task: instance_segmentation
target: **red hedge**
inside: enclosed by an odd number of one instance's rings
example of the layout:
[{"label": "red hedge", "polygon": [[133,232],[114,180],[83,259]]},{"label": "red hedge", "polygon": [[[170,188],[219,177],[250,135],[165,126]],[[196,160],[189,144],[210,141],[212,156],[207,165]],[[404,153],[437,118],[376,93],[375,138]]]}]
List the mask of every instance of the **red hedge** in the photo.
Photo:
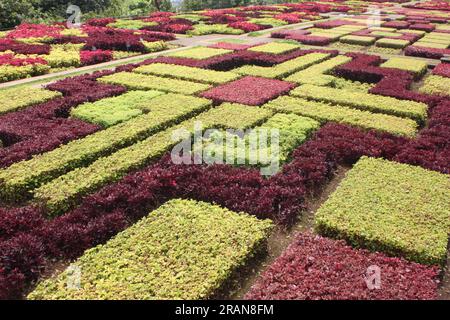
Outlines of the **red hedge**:
[{"label": "red hedge", "polygon": [[[244,299],[259,300],[346,300],[351,299],[366,300],[386,300],[390,299],[399,300],[434,299],[438,297],[437,292],[439,269],[435,267],[431,267],[409,262],[403,259],[388,257],[380,253],[371,253],[365,250],[358,250],[346,245],[344,241],[336,241],[307,233],[303,234],[299,233],[294,240],[279,258],[265,271],[257,282],[246,295]],[[369,290],[364,277],[369,266],[378,266],[381,270],[381,289]]]}]

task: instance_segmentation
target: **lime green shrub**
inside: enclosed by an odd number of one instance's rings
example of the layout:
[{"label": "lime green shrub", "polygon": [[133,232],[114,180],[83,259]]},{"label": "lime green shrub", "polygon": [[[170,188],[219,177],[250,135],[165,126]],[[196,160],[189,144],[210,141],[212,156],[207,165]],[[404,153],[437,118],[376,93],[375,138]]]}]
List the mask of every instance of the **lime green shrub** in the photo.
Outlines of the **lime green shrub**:
[{"label": "lime green shrub", "polygon": [[28,88],[15,88],[0,90],[0,114],[3,114],[14,111],[36,104],[44,102],[57,97],[62,96],[60,92],[52,91],[40,88],[26,87]]},{"label": "lime green shrub", "polygon": [[302,70],[322,61],[327,59],[331,55],[323,53],[311,53],[287,61],[276,65],[272,67],[264,67],[251,65],[247,65],[237,68],[231,71],[239,74],[270,78],[276,78],[280,79],[298,71]]},{"label": "lime green shrub", "polygon": [[372,44],[376,41],[376,38],[368,36],[360,36],[348,35],[340,38],[339,41],[345,43],[350,44],[354,44],[359,45],[368,46]]},{"label": "lime green shrub", "polygon": [[406,119],[383,114],[376,114],[366,111],[362,111],[337,105],[334,106],[324,103],[312,101],[286,96],[282,96],[262,106],[270,109],[275,112],[292,113],[312,118],[324,123],[331,121],[359,127],[368,130],[373,129],[398,135],[414,137],[417,131],[417,123],[410,119]]},{"label": "lime green shrub", "polygon": [[450,181],[447,175],[413,166],[372,158],[363,157],[353,168],[331,196],[316,213],[316,230],[323,235],[346,239],[355,246],[360,246],[394,255],[401,255],[411,260],[422,263],[443,265],[446,260],[448,237],[450,226]]},{"label": "lime green shrub", "polygon": [[51,68],[49,65],[39,64],[33,64],[31,65],[18,66],[4,65],[0,65],[0,82],[6,82],[26,78],[40,75],[45,74],[49,72]]},{"label": "lime green shrub", "polygon": [[146,22],[142,20],[129,20],[119,19],[114,22],[107,25],[107,27],[117,28],[122,29],[126,29],[137,30],[143,28],[141,27],[150,26],[155,26],[159,24],[155,22]]},{"label": "lime green shrub", "polygon": [[298,44],[287,43],[277,42],[271,42],[269,43],[268,43],[249,48],[248,50],[251,51],[266,53],[273,54],[281,54],[301,48]]},{"label": "lime green shrub", "polygon": [[157,52],[165,50],[169,47],[168,46],[166,42],[161,40],[162,41],[156,41],[150,42],[143,40],[142,39],[141,43],[145,46],[146,50],[146,52],[150,53],[153,52]]},{"label": "lime green shrub", "polygon": [[149,104],[149,101],[153,98],[163,94],[162,92],[149,90],[151,91],[131,91],[119,96],[103,99],[92,103],[88,102],[81,105],[71,110],[71,116],[78,118],[85,121],[98,124],[104,127],[108,127],[127,120],[142,114],[142,106]]},{"label": "lime green shrub", "polygon": [[105,244],[88,250],[74,263],[82,272],[80,291],[67,288],[67,278],[70,273],[69,269],[54,277],[40,283],[28,297],[30,299],[191,299],[204,299],[212,297],[222,288],[238,269],[242,267],[254,256],[265,249],[266,240],[274,226],[270,220],[259,220],[244,213],[236,213],[209,203],[175,199],[168,202],[129,228],[117,235]]},{"label": "lime green shrub", "polygon": [[424,122],[427,116],[427,106],[425,103],[421,103],[408,100],[402,100],[391,97],[383,96],[362,92],[348,91],[340,89],[305,84],[294,89],[289,93],[293,96],[336,104],[344,106],[349,106],[358,109],[404,117],[408,117],[420,122]]},{"label": "lime green shrub", "polygon": [[212,34],[232,34],[236,35],[245,33],[244,32],[244,31],[240,29],[236,29],[228,26],[224,24],[213,24],[209,25],[205,24],[196,24],[198,25],[194,25],[194,29],[192,30],[187,31],[187,34],[190,35],[196,36]]},{"label": "lime green shrub", "polygon": [[431,75],[424,80],[424,84],[419,88],[419,91],[428,94],[435,94],[439,95],[450,96],[450,78],[444,77],[437,75]]},{"label": "lime green shrub", "polygon": [[396,39],[383,38],[376,41],[376,46],[388,48],[401,49],[405,47],[410,43],[408,40]]},{"label": "lime green shrub", "polygon": [[141,66],[132,71],[139,73],[155,75],[159,76],[175,78],[183,80],[188,80],[197,82],[211,84],[220,84],[238,79],[240,76],[235,74],[231,72],[224,72],[204,69],[185,66],[168,64],[160,63],[155,63],[147,65]]},{"label": "lime green shrub", "polygon": [[273,18],[253,18],[248,21],[251,23],[262,25],[269,25],[273,27],[276,27],[286,25],[289,23],[285,21]]},{"label": "lime green shrub", "polygon": [[198,47],[193,47],[195,48],[191,48],[178,51],[167,54],[166,56],[182,58],[188,58],[201,60],[218,56],[233,52],[232,50],[222,49],[218,48]]},{"label": "lime green shrub", "polygon": [[211,87],[210,85],[174,79],[165,78],[131,72],[120,72],[99,78],[98,81],[110,84],[122,85],[132,90],[157,90],[167,92],[186,94],[194,94],[203,91],[205,91]]},{"label": "lime green shrub", "polygon": [[336,77],[326,74],[328,73],[338,66],[346,63],[351,61],[353,58],[346,56],[340,55],[330,59],[314,65],[304,70],[299,71],[285,78],[284,80],[301,84],[328,85],[332,85],[336,78]]},{"label": "lime green shrub", "polygon": [[425,74],[427,70],[428,64],[421,60],[417,59],[397,57],[393,57],[388,60],[379,66],[383,67],[399,69],[408,71],[414,74],[417,78]]}]

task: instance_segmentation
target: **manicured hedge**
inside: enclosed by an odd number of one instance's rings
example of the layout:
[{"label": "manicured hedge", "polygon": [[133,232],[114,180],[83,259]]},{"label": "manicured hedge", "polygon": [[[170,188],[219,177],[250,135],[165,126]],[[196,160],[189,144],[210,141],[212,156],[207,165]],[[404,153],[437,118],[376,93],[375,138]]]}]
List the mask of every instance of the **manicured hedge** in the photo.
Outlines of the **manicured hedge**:
[{"label": "manicured hedge", "polygon": [[387,60],[387,61],[380,65],[380,67],[393,68],[397,69],[404,70],[411,72],[415,75],[416,78],[418,78],[426,73],[428,65],[425,61],[417,60],[418,59],[405,58],[395,57]]},{"label": "manicured hedge", "polygon": [[450,181],[447,175],[427,170],[421,168],[374,158],[363,157],[353,168],[331,196],[316,213],[316,230],[322,234],[346,239],[354,245],[360,246],[394,255],[401,255],[411,260],[421,263],[443,265],[446,260],[448,239],[450,203],[448,195],[450,187]]},{"label": "manicured hedge", "polygon": [[328,85],[333,83],[335,77],[328,75],[333,69],[339,66],[352,60],[352,58],[347,56],[337,56],[330,59],[312,66],[304,70],[295,73],[284,79],[287,81],[294,82],[300,84],[305,84],[307,83],[317,85]]},{"label": "manicured hedge", "polygon": [[31,105],[41,103],[54,98],[61,96],[60,93],[39,88],[14,88],[8,89],[0,90],[0,115],[27,107]]},{"label": "manicured hedge", "polygon": [[192,30],[188,30],[186,33],[190,35],[196,36],[212,34],[232,34],[236,35],[246,33],[242,30],[230,27],[226,25],[220,24],[196,24],[198,25],[194,25]]},{"label": "manicured hedge", "polygon": [[141,66],[133,70],[133,72],[156,75],[159,76],[175,78],[183,80],[187,80],[204,83],[211,84],[219,84],[235,80],[240,77],[239,76],[230,72],[223,72],[211,70],[207,70],[203,69],[177,65],[158,63],[152,63],[152,64]]},{"label": "manicured hedge", "polygon": [[283,54],[300,48],[300,46],[298,45],[288,43],[274,42],[270,42],[272,43],[268,43],[261,45],[255,46],[248,49],[250,51],[260,52],[264,53],[273,54]]},{"label": "manicured hedge", "polygon": [[[200,115],[193,119],[182,122],[178,126],[167,129],[129,147],[120,150],[107,157],[100,158],[89,166],[76,169],[42,186],[34,191],[35,200],[46,206],[48,214],[55,215],[63,213],[77,203],[81,197],[107,184],[118,180],[131,170],[140,168],[159,157],[178,142],[172,139],[172,133],[180,127],[190,131],[194,131],[194,121],[200,121],[205,128],[227,128],[245,129],[262,121],[271,115],[270,111],[238,105],[225,104]],[[206,99],[170,94],[149,101],[157,101],[157,103],[148,103],[148,111],[156,118],[184,118],[203,110],[210,104]],[[167,115],[167,107],[172,111]],[[194,109],[193,105],[198,105]]]},{"label": "manicured hedge", "polygon": [[289,82],[278,80],[247,76],[238,80],[218,86],[202,93],[201,96],[210,99],[212,99],[217,102],[232,102],[250,105],[260,105],[282,94],[286,93],[293,88],[295,85]]},{"label": "manicured hedge", "polygon": [[303,99],[284,96],[276,99],[262,106],[277,112],[292,113],[312,118],[322,122],[332,121],[355,126],[368,130],[373,129],[395,134],[414,137],[417,131],[417,123],[410,119],[405,119],[389,115],[371,113],[367,111],[362,111],[337,105],[335,106],[319,102],[309,101]]},{"label": "manicured hedge", "polygon": [[[139,116],[128,121],[111,127],[88,136],[82,139],[71,142],[56,149],[33,158],[29,160],[20,162],[0,171],[0,184],[2,188],[0,192],[6,199],[15,199],[21,194],[51,180],[56,177],[81,166],[85,166],[99,157],[107,155],[116,150],[134,143],[145,138],[154,133],[161,130],[174,123],[181,121],[194,112],[203,110],[209,106],[210,102],[205,99],[171,94],[167,94],[152,99],[145,107],[150,113]],[[181,110],[175,114],[174,110]]]},{"label": "manicured hedge", "polygon": [[164,78],[160,77],[129,72],[119,72],[114,74],[99,78],[98,81],[110,84],[122,85],[132,90],[157,90],[165,92],[169,92],[185,94],[194,94],[208,89],[212,86],[204,84],[181,80]]},{"label": "manicured hedge", "polygon": [[159,91],[131,91],[119,96],[110,98],[103,99],[93,103],[85,103],[71,110],[71,115],[82,120],[100,125],[104,127],[108,127],[128,120],[134,117],[141,115],[142,111],[152,98],[162,95],[163,93]]},{"label": "manicured hedge", "polygon": [[89,250],[73,264],[82,270],[81,290],[72,290],[67,288],[67,277],[71,271],[66,271],[48,280],[41,282],[27,298],[31,299],[203,299],[212,297],[220,290],[239,268],[243,267],[253,256],[264,249],[266,240],[272,228],[270,220],[261,221],[244,213],[236,213],[211,204],[189,200],[171,200],[126,230],[117,235],[107,243]]},{"label": "manicured hedge", "polygon": [[[388,257],[380,253],[371,253],[365,250],[355,249],[347,245],[342,241],[337,241],[307,233],[299,233],[285,251],[268,267],[246,295],[244,299],[259,300],[402,300],[438,299],[439,268],[424,266],[420,264],[408,262],[402,259]],[[369,266],[376,266],[380,268],[381,276],[381,289],[370,290],[365,280]]]},{"label": "manicured hedge", "polygon": [[407,46],[410,42],[411,41],[398,39],[383,38],[376,41],[375,45],[379,47],[390,48],[401,49]]},{"label": "manicured hedge", "polygon": [[406,100],[402,100],[368,93],[352,91],[348,91],[341,89],[317,86],[305,84],[291,91],[292,96],[327,102],[344,106],[350,106],[354,108],[404,117],[408,117],[423,123],[425,121],[427,114],[427,104]]},{"label": "manicured hedge", "polygon": [[231,71],[240,74],[247,75],[270,78],[281,78],[286,77],[295,72],[302,70],[322,61],[327,59],[331,55],[324,53],[310,53],[276,65],[272,67],[264,67],[251,65],[247,65],[239,68],[234,69]]},{"label": "manicured hedge", "polygon": [[340,42],[344,43],[360,45],[368,46],[372,44],[376,41],[376,38],[367,36],[360,36],[348,35],[340,38],[339,39]]},{"label": "manicured hedge", "polygon": [[444,77],[437,75],[431,75],[425,79],[423,84],[419,89],[419,91],[428,94],[433,95],[437,95],[450,96],[450,78]]},{"label": "manicured hedge", "polygon": [[187,58],[199,60],[206,59],[223,55],[228,53],[232,53],[234,51],[230,50],[213,48],[203,47],[193,47],[195,48],[191,48],[174,52],[166,55],[166,56],[170,57]]}]

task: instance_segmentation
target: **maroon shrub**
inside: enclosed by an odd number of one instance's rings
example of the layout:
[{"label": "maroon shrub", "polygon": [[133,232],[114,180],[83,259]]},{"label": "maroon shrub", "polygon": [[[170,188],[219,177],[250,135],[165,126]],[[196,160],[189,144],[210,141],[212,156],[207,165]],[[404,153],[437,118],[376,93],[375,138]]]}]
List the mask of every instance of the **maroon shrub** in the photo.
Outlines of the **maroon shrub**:
[{"label": "maroon shrub", "polygon": [[[306,233],[298,233],[294,240],[283,253],[262,275],[246,295],[244,299],[259,300],[324,300],[337,299],[341,300],[356,299],[360,300],[391,299],[397,300],[436,299],[437,295],[439,268],[413,263],[400,258],[388,257],[380,253],[372,253],[366,250],[354,249],[343,241],[338,241]],[[382,281],[380,290],[370,289],[366,282],[367,271],[369,267],[374,265],[380,268]]]}]

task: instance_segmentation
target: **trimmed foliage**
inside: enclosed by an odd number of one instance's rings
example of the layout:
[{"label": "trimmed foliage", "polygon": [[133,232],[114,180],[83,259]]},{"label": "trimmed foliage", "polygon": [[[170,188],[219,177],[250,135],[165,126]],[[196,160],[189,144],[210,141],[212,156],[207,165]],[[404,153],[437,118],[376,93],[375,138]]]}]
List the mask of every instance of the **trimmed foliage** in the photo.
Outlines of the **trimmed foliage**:
[{"label": "trimmed foliage", "polygon": [[193,47],[195,48],[191,48],[178,51],[165,55],[169,57],[186,58],[195,59],[199,60],[206,59],[223,55],[229,53],[233,52],[232,50],[212,48],[206,47]]},{"label": "trimmed foliage", "polygon": [[236,34],[234,35],[246,33],[243,30],[230,27],[226,25],[220,24],[196,24],[198,25],[194,25],[192,30],[188,30],[186,33],[190,35],[196,36],[212,34]]},{"label": "trimmed foliage", "polygon": [[169,92],[185,94],[194,94],[209,89],[211,86],[204,84],[181,80],[175,79],[171,79],[129,72],[119,72],[98,79],[99,82],[110,84],[122,85],[132,90],[157,90],[165,92]]},{"label": "trimmed foliage", "polygon": [[73,264],[82,270],[82,285],[80,290],[72,290],[67,288],[66,282],[70,269],[51,279],[41,282],[27,298],[34,299],[199,299],[211,297],[222,288],[235,272],[257,253],[264,249],[265,242],[272,228],[271,220],[261,221],[244,213],[236,213],[211,204],[189,200],[171,200],[126,230],[117,235],[107,243],[89,250]]},{"label": "trimmed foliage", "polygon": [[104,127],[108,127],[127,120],[142,114],[142,109],[145,109],[145,105],[149,104],[149,100],[164,93],[157,91],[131,91],[117,97],[103,99],[93,103],[85,103],[71,110],[71,115],[85,121],[98,124]]},{"label": "trimmed foliage", "polygon": [[330,59],[320,63],[314,65],[304,70],[295,73],[284,79],[284,80],[301,84],[327,85],[333,84],[335,77],[328,75],[333,69],[352,60],[352,58],[347,56],[337,56]]},{"label": "trimmed foliage", "polygon": [[250,51],[266,53],[271,54],[281,54],[289,52],[300,48],[300,46],[298,45],[288,43],[272,42],[271,43],[267,43],[262,45],[255,46],[248,49]]},{"label": "trimmed foliage", "polygon": [[211,104],[205,99],[174,94],[167,94],[152,99],[143,107],[150,113],[139,116],[128,121],[111,127],[88,136],[79,140],[73,141],[54,150],[35,157],[30,160],[20,162],[0,171],[1,194],[6,198],[13,199],[18,197],[20,193],[26,192],[62,174],[81,166],[85,166],[98,158],[109,154],[121,148],[146,138],[150,135],[184,119],[199,111],[203,110]]},{"label": "trimmed foliage", "polygon": [[424,80],[424,84],[419,88],[419,91],[428,94],[433,95],[437,95],[450,96],[450,78],[444,77],[437,75],[431,75]]},{"label": "trimmed foliage", "polygon": [[376,38],[368,36],[362,36],[348,35],[340,38],[339,39],[340,42],[345,43],[351,44],[368,46],[372,44],[376,41]]},{"label": "trimmed foliage", "polygon": [[401,49],[407,46],[407,45],[411,42],[407,40],[397,39],[384,38],[376,41],[375,45],[379,47]]},{"label": "trimmed foliage", "polygon": [[327,59],[331,55],[324,53],[311,53],[300,57],[293,59],[287,61],[276,65],[272,67],[263,67],[259,66],[247,65],[233,70],[231,71],[240,74],[247,75],[270,78],[281,78],[286,77],[295,72],[302,70],[322,61]]},{"label": "trimmed foliage", "polygon": [[417,123],[410,119],[405,119],[388,115],[371,113],[367,111],[362,111],[340,106],[334,106],[320,102],[308,101],[303,99],[283,96],[276,99],[262,106],[277,112],[292,113],[312,118],[322,122],[332,121],[355,126],[368,130],[373,129],[400,135],[411,136],[415,136],[417,129]]},{"label": "trimmed foliage", "polygon": [[387,60],[387,61],[380,65],[380,67],[400,69],[401,70],[405,70],[414,74],[416,78],[418,78],[426,73],[428,65],[426,62],[417,59],[405,58],[395,57]]},{"label": "trimmed foliage", "polygon": [[450,181],[446,175],[416,167],[374,158],[363,157],[353,168],[331,196],[316,213],[316,230],[322,234],[346,239],[354,245],[360,246],[394,255],[401,255],[411,260],[422,263],[443,265],[446,260],[449,226],[450,228],[450,198],[448,194],[450,187]]},{"label": "trimmed foliage", "polygon": [[[246,295],[244,299],[259,300],[366,300],[401,300],[434,299],[438,297],[437,291],[439,274],[438,268],[425,266],[415,263],[408,262],[402,259],[388,257],[380,253],[371,253],[365,250],[355,249],[347,245],[342,241],[337,241],[317,236],[307,233],[298,233],[287,249],[272,263]],[[368,267],[373,265],[380,267],[381,277],[381,290],[370,290],[365,280],[367,273]]]},{"label": "trimmed foliage", "polygon": [[151,74],[159,76],[175,78],[183,80],[187,80],[204,83],[211,84],[219,84],[235,80],[240,77],[239,76],[230,72],[223,72],[190,67],[177,65],[158,63],[152,63],[152,64],[141,66],[133,70],[133,72],[141,73],[146,74]]},{"label": "trimmed foliage", "polygon": [[248,76],[243,78],[211,89],[201,94],[204,98],[212,99],[217,102],[232,102],[250,105],[260,105],[282,94],[286,93],[294,87],[294,84],[284,81]]},{"label": "trimmed foliage", "polygon": [[41,103],[54,98],[61,96],[61,93],[38,88],[14,88],[10,89],[0,90],[0,115],[27,107],[31,105]]},{"label": "trimmed foliage", "polygon": [[427,104],[406,100],[401,100],[394,98],[377,95],[368,93],[352,91],[348,91],[341,89],[317,86],[306,84],[291,91],[291,95],[293,96],[336,104],[344,106],[349,106],[354,108],[404,117],[408,117],[423,123],[425,121],[427,114]]}]

